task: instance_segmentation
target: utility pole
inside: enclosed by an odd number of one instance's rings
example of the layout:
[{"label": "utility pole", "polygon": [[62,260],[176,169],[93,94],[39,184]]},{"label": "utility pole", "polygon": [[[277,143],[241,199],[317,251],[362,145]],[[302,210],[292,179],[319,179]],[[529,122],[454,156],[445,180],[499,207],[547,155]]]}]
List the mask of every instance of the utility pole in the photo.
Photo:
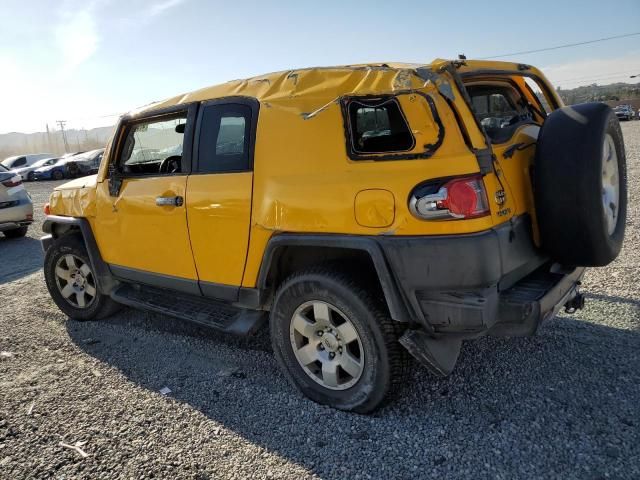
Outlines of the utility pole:
[{"label": "utility pole", "polygon": [[47,143],[47,150],[48,152],[52,152],[52,150],[50,132],[49,127],[47,122],[46,125]]},{"label": "utility pole", "polygon": [[63,129],[67,122],[64,120],[57,120],[56,122],[59,126],[61,130],[65,149],[65,153],[68,153],[70,149],[69,150],[69,146],[65,130]]}]

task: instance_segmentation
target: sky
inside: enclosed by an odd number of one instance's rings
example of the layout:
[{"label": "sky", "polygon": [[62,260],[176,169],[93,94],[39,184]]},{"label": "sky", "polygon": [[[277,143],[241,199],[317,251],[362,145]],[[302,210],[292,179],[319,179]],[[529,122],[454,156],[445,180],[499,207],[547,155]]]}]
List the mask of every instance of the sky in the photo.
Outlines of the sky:
[{"label": "sky", "polygon": [[[67,120],[69,129],[113,124],[119,114],[154,101],[229,80],[294,68],[383,61],[429,62],[436,58],[455,58],[461,53],[472,59],[640,32],[640,0],[575,0],[407,1],[318,1],[117,0],[0,0],[0,133],[44,131],[47,124],[53,129],[56,120]],[[640,74],[640,35],[588,45],[509,57],[504,59],[532,64],[543,69],[554,85],[566,88],[593,83],[636,82],[628,77]]]}]

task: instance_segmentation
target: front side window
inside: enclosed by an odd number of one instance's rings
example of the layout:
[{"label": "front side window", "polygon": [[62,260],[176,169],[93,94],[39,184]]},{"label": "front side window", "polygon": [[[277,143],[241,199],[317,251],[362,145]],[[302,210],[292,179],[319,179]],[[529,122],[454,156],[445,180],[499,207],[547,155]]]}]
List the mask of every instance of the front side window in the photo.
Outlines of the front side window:
[{"label": "front side window", "polygon": [[348,116],[350,141],[353,151],[358,154],[384,153],[410,151],[416,143],[398,102],[395,98],[377,98],[375,99],[353,99],[349,100],[346,107]]},{"label": "front side window", "polygon": [[201,114],[199,132],[197,152],[198,156],[198,171],[206,173],[219,173],[245,171],[250,170],[249,142],[252,114],[252,110],[248,105],[238,104],[213,104],[204,106]]},{"label": "front side window", "polygon": [[117,167],[122,173],[155,175],[162,174],[180,173],[182,168],[182,159],[185,127],[187,119],[186,113],[167,117],[147,120],[133,123],[128,129]]}]

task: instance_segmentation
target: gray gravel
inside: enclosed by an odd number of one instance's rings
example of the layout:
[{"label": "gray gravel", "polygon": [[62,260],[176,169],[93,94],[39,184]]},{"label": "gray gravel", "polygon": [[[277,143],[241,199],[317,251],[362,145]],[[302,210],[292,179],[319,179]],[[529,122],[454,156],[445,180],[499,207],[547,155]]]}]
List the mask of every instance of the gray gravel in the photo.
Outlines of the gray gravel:
[{"label": "gray gravel", "polygon": [[[465,343],[458,367],[450,377],[439,381],[417,366],[412,379],[395,402],[372,416],[358,416],[319,406],[301,397],[282,377],[271,352],[266,332],[253,339],[235,339],[155,314],[126,310],[105,321],[89,323],[70,322],[57,310],[47,293],[40,268],[39,225],[31,229],[28,239],[14,241],[0,240],[0,352],[0,401],[0,478],[289,478],[355,479],[360,478],[640,478],[640,257],[637,252],[640,247],[640,122],[623,123],[629,165],[630,207],[626,243],[622,256],[608,268],[590,270],[586,278],[587,308],[576,315],[556,317],[536,338],[507,340],[487,338]],[[29,184],[41,222],[41,207],[55,183]],[[60,442],[79,446],[88,456],[61,446]],[[172,390],[166,397],[158,392],[165,386]]]}]

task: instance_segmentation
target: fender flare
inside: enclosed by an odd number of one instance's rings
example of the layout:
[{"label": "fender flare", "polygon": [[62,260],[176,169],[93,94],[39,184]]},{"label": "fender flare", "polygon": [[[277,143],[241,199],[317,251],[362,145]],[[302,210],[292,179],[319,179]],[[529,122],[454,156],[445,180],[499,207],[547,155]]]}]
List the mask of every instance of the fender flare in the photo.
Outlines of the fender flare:
[{"label": "fender flare", "polygon": [[282,234],[274,236],[270,239],[264,252],[256,286],[260,292],[268,291],[267,280],[270,271],[285,247],[334,248],[363,251],[367,253],[371,260],[376,272],[392,319],[401,322],[408,322],[412,317],[408,311],[406,302],[386,260],[381,247],[373,238],[347,235]]},{"label": "fender flare", "polygon": [[71,229],[76,230],[80,233],[88,253],[89,258],[98,288],[101,293],[108,294],[117,284],[110,270],[108,265],[103,259],[101,255],[90,224],[86,218],[72,217],[52,215],[48,215],[44,220],[42,228],[47,235],[41,239],[43,249],[45,253],[60,235],[56,230],[56,226],[64,226],[66,231]]}]

